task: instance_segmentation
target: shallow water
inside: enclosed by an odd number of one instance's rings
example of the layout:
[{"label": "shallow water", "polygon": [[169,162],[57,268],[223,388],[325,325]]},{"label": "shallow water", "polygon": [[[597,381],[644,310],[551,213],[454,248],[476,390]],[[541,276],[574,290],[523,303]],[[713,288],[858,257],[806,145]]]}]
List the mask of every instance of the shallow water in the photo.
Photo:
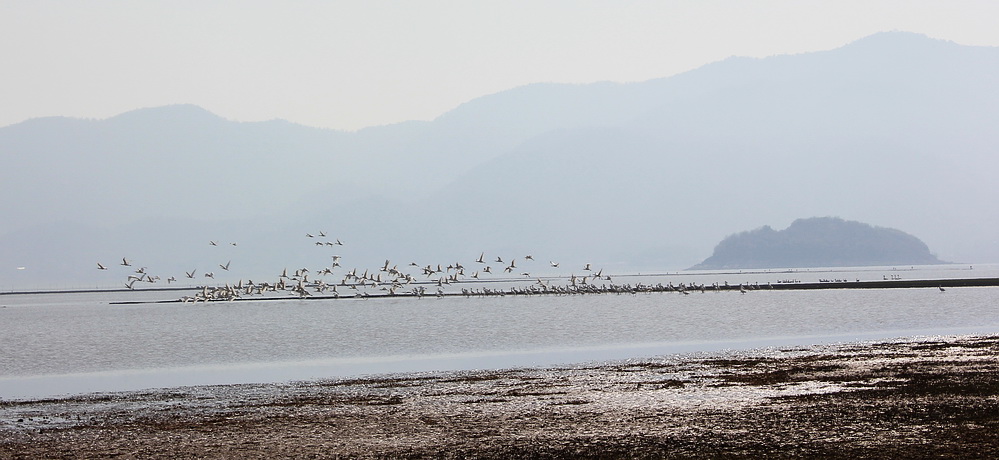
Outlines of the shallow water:
[{"label": "shallow water", "polygon": [[[683,352],[942,334],[989,334],[999,332],[999,288],[951,288],[944,292],[934,289],[859,289],[723,292],[616,294],[560,296],[450,297],[222,302],[209,304],[164,304],[108,305],[108,301],[173,299],[183,293],[146,292],[12,295],[0,296],[0,397],[5,399],[183,385],[282,381],[388,372],[527,366],[648,356]],[[879,279],[889,273],[906,273],[905,280],[970,277],[966,266],[915,268],[894,272],[887,269],[780,272],[704,272],[617,278],[617,283],[766,283],[791,278],[814,282],[820,279]],[[999,270],[993,266],[975,269],[974,277],[994,277]]]}]

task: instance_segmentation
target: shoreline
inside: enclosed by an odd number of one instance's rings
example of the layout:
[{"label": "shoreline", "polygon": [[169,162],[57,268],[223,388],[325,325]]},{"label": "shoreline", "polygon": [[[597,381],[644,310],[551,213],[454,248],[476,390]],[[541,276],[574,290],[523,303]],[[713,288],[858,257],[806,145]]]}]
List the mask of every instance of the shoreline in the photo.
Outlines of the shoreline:
[{"label": "shoreline", "polygon": [[560,458],[598,457],[801,456],[862,457],[997,456],[999,447],[999,336],[952,336],[669,356],[581,365],[482,371],[431,372],[274,384],[251,384],[186,387],[0,403],[0,458],[127,456],[131,457],[298,457],[302,456],[366,458],[515,457]]},{"label": "shoreline", "polygon": [[[763,349],[830,346],[837,344],[921,340],[927,337],[956,336],[987,336],[999,329],[995,328],[959,327],[811,335],[794,335],[721,340],[702,340],[638,343],[614,345],[418,355],[395,355],[376,357],[345,357],[309,360],[239,363],[144,369],[132,369],[9,377],[0,377],[0,403],[73,398],[94,394],[111,394],[148,391],[167,388],[204,387],[227,385],[283,385],[290,382],[366,378],[385,376],[512,369],[539,369],[646,360],[664,356],[679,357],[723,354],[740,355]],[[490,362],[483,366],[484,358]]]}]

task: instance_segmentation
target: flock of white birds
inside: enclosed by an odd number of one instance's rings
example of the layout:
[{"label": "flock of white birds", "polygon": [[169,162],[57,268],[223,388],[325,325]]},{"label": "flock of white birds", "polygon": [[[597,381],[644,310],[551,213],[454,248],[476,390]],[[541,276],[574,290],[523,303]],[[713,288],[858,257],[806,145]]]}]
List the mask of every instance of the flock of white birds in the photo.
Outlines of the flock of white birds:
[{"label": "flock of white birds", "polygon": [[[273,281],[255,282],[249,279],[215,284],[203,283],[194,295],[187,295],[177,300],[184,302],[230,301],[254,298],[361,298],[399,296],[423,297],[429,295],[440,297],[451,295],[477,296],[504,295],[622,293],[673,291],[688,294],[692,291],[718,290],[730,286],[685,284],[675,285],[613,284],[611,276],[587,263],[578,271],[582,274],[533,276],[530,270],[539,266],[532,254],[519,257],[486,256],[484,251],[467,266],[461,262],[422,264],[411,262],[401,267],[387,259],[381,267],[364,269],[343,267],[341,255],[331,255],[329,265],[318,268],[282,269]],[[130,268],[123,286],[135,290],[138,283],[177,282],[175,275],[164,279],[147,271],[147,267],[132,268],[132,261],[123,257],[119,265]],[[315,246],[334,247],[345,245],[339,238],[327,238],[327,232],[305,233]],[[200,278],[197,269],[185,272],[186,279],[215,280],[215,271],[202,271]],[[539,267],[548,271],[560,268],[560,263],[550,260]],[[217,265],[220,270],[229,273],[232,260]],[[98,270],[109,270],[107,265],[97,263]],[[209,246],[219,246],[218,240],[209,240]],[[499,288],[491,288],[490,283],[498,283]],[[229,242],[230,246],[237,247],[237,242]]]}]

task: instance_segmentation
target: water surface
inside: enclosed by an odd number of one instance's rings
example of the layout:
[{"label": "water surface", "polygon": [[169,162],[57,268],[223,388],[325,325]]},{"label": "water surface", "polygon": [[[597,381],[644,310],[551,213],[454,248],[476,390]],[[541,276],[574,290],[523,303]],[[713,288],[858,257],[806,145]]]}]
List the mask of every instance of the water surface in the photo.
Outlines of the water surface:
[{"label": "water surface", "polygon": [[[999,288],[916,289],[752,290],[743,295],[738,292],[607,294],[595,295],[355,299],[221,302],[215,303],[108,305],[117,300],[162,300],[182,293],[147,292],[9,295],[0,296],[0,397],[7,399],[85,392],[201,384],[284,381],[371,373],[545,365],[697,351],[957,333],[989,334],[999,332]],[[619,283],[764,283],[787,279],[879,279],[889,273],[906,273],[906,279],[958,277],[965,266],[892,272],[882,269],[781,272],[700,272],[615,279]],[[975,269],[976,274],[992,275],[988,270]]]}]

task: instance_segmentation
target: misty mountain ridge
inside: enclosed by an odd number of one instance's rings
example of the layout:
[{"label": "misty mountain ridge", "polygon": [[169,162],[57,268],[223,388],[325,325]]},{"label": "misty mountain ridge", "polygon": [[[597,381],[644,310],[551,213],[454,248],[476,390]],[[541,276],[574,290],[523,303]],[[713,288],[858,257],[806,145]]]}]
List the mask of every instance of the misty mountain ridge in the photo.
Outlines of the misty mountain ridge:
[{"label": "misty mountain ridge", "polygon": [[855,267],[860,266],[922,265],[945,263],[931,253],[927,245],[914,236],[900,230],[873,226],[863,223],[830,217],[795,220],[787,229],[776,231],[768,226],[732,235],[719,242],[711,256],[691,269],[700,270],[763,268]]},{"label": "misty mountain ridge", "polygon": [[[100,280],[89,269],[99,254],[134,248],[152,261],[201,260],[203,248],[179,246],[225,233],[262,252],[245,263],[268,276],[275,265],[309,259],[291,236],[322,227],[356,243],[357,263],[395,258],[456,258],[494,249],[523,250],[568,261],[601,263],[618,270],[667,270],[691,266],[704,258],[718,241],[740,228],[757,228],[762,222],[789,223],[800,215],[839,215],[919,233],[944,259],[975,262],[999,260],[999,213],[992,179],[999,171],[994,153],[999,135],[999,48],[962,46],[909,33],[881,33],[829,51],[762,58],[731,58],[674,76],[637,83],[535,84],[477,98],[431,121],[408,122],[347,132],[308,127],[284,121],[232,122],[193,105],[140,109],[101,121],[46,117],[0,128],[0,149],[8,163],[1,171],[0,259],[13,266],[85,266],[83,270],[38,268],[39,279]],[[71,233],[77,226],[115,235],[97,247]],[[35,234],[76,243],[59,251],[43,243],[27,243]],[[0,267],[0,288],[28,277]]]}]

